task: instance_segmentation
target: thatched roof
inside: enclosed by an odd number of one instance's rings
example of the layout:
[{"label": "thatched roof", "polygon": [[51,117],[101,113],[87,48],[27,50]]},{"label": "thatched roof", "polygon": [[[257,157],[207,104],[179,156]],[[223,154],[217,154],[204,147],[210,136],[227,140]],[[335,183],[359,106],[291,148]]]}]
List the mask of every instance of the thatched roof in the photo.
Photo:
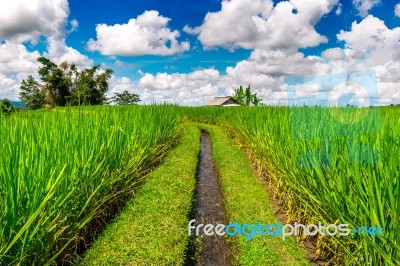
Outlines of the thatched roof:
[{"label": "thatched roof", "polygon": [[221,106],[225,105],[234,106],[240,106],[240,105],[233,97],[229,96],[224,96],[226,97],[215,97],[209,101],[206,105],[209,106]]}]

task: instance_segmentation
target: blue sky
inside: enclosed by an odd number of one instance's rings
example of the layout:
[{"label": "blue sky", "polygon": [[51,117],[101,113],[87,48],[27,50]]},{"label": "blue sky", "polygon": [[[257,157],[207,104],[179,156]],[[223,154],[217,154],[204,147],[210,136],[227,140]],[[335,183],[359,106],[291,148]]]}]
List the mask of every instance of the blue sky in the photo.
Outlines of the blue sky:
[{"label": "blue sky", "polygon": [[[230,95],[236,86],[250,84],[268,104],[287,103],[286,78],[294,75],[318,76],[336,71],[323,61],[322,56],[335,65],[340,65],[339,49],[343,49],[349,61],[356,61],[361,53],[372,52],[372,56],[354,70],[372,69],[376,71],[381,104],[398,103],[400,99],[398,88],[400,49],[400,6],[397,1],[365,0],[298,0],[282,1],[260,0],[209,0],[195,1],[117,0],[113,1],[75,0],[37,0],[27,1],[17,0],[12,3],[0,2],[0,47],[0,97],[18,98],[18,88],[22,79],[36,72],[38,65],[34,58],[43,55],[58,63],[65,61],[74,61],[83,67],[98,63],[104,68],[111,68],[116,72],[110,83],[110,94],[126,89],[141,94],[143,102],[162,101],[176,102],[187,105],[199,105],[216,95]],[[310,89],[310,95],[316,92]]]},{"label": "blue sky", "polygon": [[[142,0],[138,1],[125,1],[121,0],[110,2],[102,2],[96,5],[96,1],[85,1],[84,6],[80,0],[69,1],[71,10],[70,18],[79,20],[80,30],[75,34],[71,34],[66,42],[74,47],[79,47],[78,51],[85,52],[85,48],[86,42],[82,43],[82,40],[88,40],[96,36],[95,25],[103,23],[110,25],[126,23],[129,19],[137,17],[147,10],[158,10],[162,16],[170,18],[169,27],[172,29],[177,29],[181,31],[186,25],[195,26],[201,25],[205,16],[209,12],[214,12],[220,10],[221,6],[221,2],[216,0],[198,1],[175,1],[171,2]],[[130,74],[132,68],[146,72],[154,73],[161,72],[173,73],[178,71],[185,73],[193,71],[193,69],[214,67],[223,73],[228,65],[232,65],[241,60],[247,59],[251,51],[240,49],[234,53],[230,52],[225,49],[218,49],[205,52],[200,42],[192,35],[181,32],[180,40],[189,40],[193,49],[180,55],[168,56],[151,56],[117,57],[123,62],[129,64],[131,68],[127,67],[119,67],[114,64],[115,60],[111,60],[102,56],[98,53],[91,54],[91,58],[98,62],[107,62],[107,65],[124,74]]]},{"label": "blue sky", "polygon": [[[75,19],[79,21],[79,30],[67,37],[67,44],[85,53],[85,41],[96,36],[95,25],[103,23],[110,25],[126,23],[129,19],[137,17],[147,10],[157,10],[162,15],[172,19],[169,23],[169,28],[181,30],[187,25],[194,27],[202,24],[205,16],[208,12],[218,12],[221,8],[221,1],[216,0],[194,1],[187,1],[181,0],[170,2],[149,0],[129,1],[119,0],[111,2],[69,0],[71,12],[70,19]],[[173,73],[177,71],[185,73],[201,67],[205,68],[214,67],[222,73],[230,66],[249,57],[251,50],[239,49],[234,52],[221,48],[205,51],[202,45],[195,36],[181,32],[181,39],[190,41],[193,49],[183,54],[170,57],[152,56],[120,57],[120,60],[142,71],[153,73],[162,72]],[[362,17],[358,16],[358,11],[351,1],[340,1],[342,8],[342,12],[339,16],[332,12],[323,17],[316,25],[317,31],[328,37],[329,42],[313,47],[300,50],[307,55],[320,55],[323,50],[336,46],[343,47],[343,43],[338,43],[335,36],[341,29],[349,29],[353,21],[361,21]],[[383,20],[391,27],[400,26],[400,19],[393,16],[393,12],[396,1],[384,1],[374,7],[368,12]],[[90,57],[99,62],[107,62],[110,66],[124,74],[131,71],[111,64],[116,61],[102,56],[98,53],[90,53]],[[272,1],[276,4],[283,1]]]}]

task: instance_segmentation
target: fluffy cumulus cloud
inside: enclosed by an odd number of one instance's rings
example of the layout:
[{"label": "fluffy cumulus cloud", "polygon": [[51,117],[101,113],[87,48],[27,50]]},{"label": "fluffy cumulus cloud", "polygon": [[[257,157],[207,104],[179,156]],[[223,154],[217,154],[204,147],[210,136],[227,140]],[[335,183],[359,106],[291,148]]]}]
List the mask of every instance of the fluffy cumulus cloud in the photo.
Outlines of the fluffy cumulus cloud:
[{"label": "fluffy cumulus cloud", "polygon": [[64,38],[59,39],[50,37],[48,39],[48,43],[47,52],[43,55],[58,64],[60,64],[65,61],[70,62],[75,62],[78,67],[87,67],[93,64],[93,61],[75,49],[66,45]]},{"label": "fluffy cumulus cloud", "polygon": [[17,99],[18,95],[18,88],[19,84],[18,83],[18,79],[15,77],[10,76],[0,73],[0,99],[4,98]]},{"label": "fluffy cumulus cloud", "polygon": [[37,59],[40,55],[38,51],[29,52],[23,44],[21,44],[5,41],[0,46],[0,98],[9,98],[14,100],[18,98],[19,84],[23,78],[30,74],[34,74],[38,68],[38,64]]},{"label": "fluffy cumulus cloud", "polygon": [[224,0],[220,11],[207,14],[202,25],[195,28],[191,28],[187,26],[183,29],[188,33],[193,34],[199,34],[198,38],[206,48],[211,48],[219,46],[227,48],[232,50],[241,47],[247,49],[296,49],[302,47],[311,47],[327,41],[326,37],[321,35],[315,30],[314,25],[337,4],[338,0],[316,0],[306,1],[294,0],[279,2],[274,8],[272,0]]},{"label": "fluffy cumulus cloud", "polygon": [[120,77],[112,76],[109,82],[109,85],[110,89],[107,93],[109,97],[113,96],[115,93],[119,93],[124,91],[135,92],[133,93],[138,93],[138,89],[134,82],[130,79],[127,77]]},{"label": "fluffy cumulus cloud", "polygon": [[[287,87],[285,83],[287,77],[296,76],[315,76],[369,69],[375,70],[380,104],[400,103],[400,92],[398,84],[400,77],[400,66],[399,62],[400,56],[400,28],[389,29],[382,20],[370,15],[359,22],[354,22],[349,30],[339,32],[337,39],[345,43],[346,49],[330,48],[322,52],[322,57],[312,56],[306,56],[296,50],[280,49],[254,49],[249,58],[239,62],[233,66],[226,69],[226,74],[206,75],[206,73],[217,73],[211,70],[194,72],[189,74],[160,74],[156,75],[144,74],[138,86],[145,88],[146,94],[156,100],[174,99],[182,104],[204,103],[210,98],[216,95],[231,95],[238,86],[250,84],[255,91],[262,97],[267,104],[282,104],[287,103],[288,99]],[[302,91],[304,95],[314,97],[317,104],[324,97],[315,86],[304,87]],[[330,96],[336,96],[348,93],[358,89],[351,85],[342,86]],[[369,103],[364,94],[360,96],[360,103]],[[195,72],[197,78],[192,78]]]},{"label": "fluffy cumulus cloud", "polygon": [[204,104],[213,97],[217,95],[232,95],[235,88],[241,85],[251,84],[253,90],[257,92],[259,96],[265,99],[265,103],[272,104],[287,103],[287,93],[285,83],[285,77],[291,75],[303,75],[318,74],[322,71],[328,71],[329,67],[316,57],[306,57],[301,53],[297,52],[290,54],[283,51],[274,51],[254,50],[249,59],[238,62],[235,66],[226,68],[226,74],[222,75],[216,69],[207,69],[197,70],[186,74],[174,73],[176,74],[159,73],[155,75],[147,73],[142,76],[137,86],[140,91],[142,91],[143,100],[147,102],[158,101],[164,101],[173,102],[186,105],[193,105]]},{"label": "fluffy cumulus cloud", "polygon": [[97,25],[96,29],[97,35],[97,40],[91,39],[87,44],[88,49],[92,51],[98,51],[104,55],[120,55],[127,56],[150,55],[171,55],[187,51],[190,47],[189,42],[179,42],[180,32],[176,30],[171,31],[167,26],[170,19],[162,16],[156,11],[146,11],[135,19],[130,19],[127,24],[116,24],[111,26],[104,24]]},{"label": "fluffy cumulus cloud", "polygon": [[29,52],[23,44],[18,44],[7,42],[2,43],[4,44],[0,44],[0,73],[6,74],[9,73],[32,72],[36,70],[38,66],[37,59],[40,55],[38,51]]},{"label": "fluffy cumulus cloud", "polygon": [[400,3],[395,6],[395,10],[394,11],[396,16],[399,17],[400,17]]},{"label": "fluffy cumulus cloud", "polygon": [[233,94],[233,89],[243,84],[250,84],[257,93],[263,98],[265,103],[272,104],[287,103],[287,89],[285,85],[285,78],[290,76],[317,75],[329,71],[329,66],[323,63],[320,58],[311,56],[306,57],[301,53],[297,52],[289,54],[283,51],[274,51],[254,50],[249,59],[237,63],[235,67],[228,67],[225,78],[227,84],[231,80],[231,87],[225,91],[229,95]]},{"label": "fluffy cumulus cloud", "polygon": [[335,12],[335,14],[339,16],[341,13],[342,15],[342,5],[343,4],[339,3]]},{"label": "fluffy cumulus cloud", "polygon": [[199,70],[186,74],[182,74],[176,73],[177,74],[158,73],[156,76],[148,73],[141,78],[138,85],[143,91],[142,99],[149,102],[155,101],[160,102],[166,101],[187,105],[197,105],[205,102],[215,95],[218,95],[218,91],[220,79],[220,73],[214,69],[205,69]]},{"label": "fluffy cumulus cloud", "polygon": [[369,15],[360,22],[353,22],[352,26],[350,31],[341,31],[337,36],[338,40],[345,41],[347,47],[354,50],[361,51],[367,51],[371,53],[371,59],[366,62],[372,65],[378,65],[383,64],[391,60],[400,60],[400,27],[389,29],[383,21],[371,15]]},{"label": "fluffy cumulus cloud", "polygon": [[361,17],[365,17],[368,15],[370,10],[375,6],[381,3],[381,0],[353,0],[353,4],[356,9],[358,10],[359,14]]},{"label": "fluffy cumulus cloud", "polygon": [[[69,9],[68,0],[32,0],[30,1],[18,0],[13,1],[0,1],[0,97],[6,97],[16,100],[18,97],[19,85],[21,81],[29,75],[37,75],[37,70],[39,66],[37,58],[41,56],[45,56],[57,63],[65,61],[76,62],[78,66],[88,66],[93,63],[89,58],[73,48],[66,45],[65,40],[67,34],[71,33],[77,29],[79,23],[75,19],[68,23]],[[37,51],[29,51],[26,47],[25,41],[35,45],[40,39],[46,44],[46,51],[41,54]],[[66,30],[67,25],[70,29]]]},{"label": "fluffy cumulus cloud", "polygon": [[[252,84],[256,91],[269,103],[273,104],[286,102],[288,97],[285,82],[285,77],[296,76],[311,76],[328,75],[334,73],[371,69],[375,71],[378,94],[380,104],[400,103],[400,91],[399,87],[400,73],[400,28],[389,29],[382,20],[370,15],[358,23],[354,22],[349,31],[341,31],[337,36],[338,40],[345,42],[346,49],[332,48],[323,51],[322,57],[310,56],[304,57],[303,53],[295,52],[268,50],[254,50],[249,59],[237,63],[235,67],[228,68],[225,79],[230,80],[234,87],[243,84]],[[316,94],[315,88],[310,87],[305,89],[308,95]],[[355,89],[350,87],[341,87],[340,94]],[[226,91],[229,95],[234,90],[230,89]]]},{"label": "fluffy cumulus cloud", "polygon": [[[400,59],[400,28],[389,29],[382,20],[370,15],[358,23],[354,22],[349,31],[341,31],[337,36],[338,40],[345,42],[345,49],[334,48],[330,48],[321,53],[326,63],[322,64],[321,58],[315,58],[318,60],[313,63],[315,67],[311,69],[306,69],[307,75],[324,75],[339,72],[349,73],[350,81],[353,75],[357,75],[358,71],[368,70],[373,70],[376,77],[376,83],[378,91],[378,102],[383,105],[393,103],[400,103],[400,92],[399,88],[400,72],[399,57]],[[336,93],[343,95],[353,92],[356,88],[350,85],[340,87]],[[367,104],[371,102],[370,95],[366,94],[365,88],[358,88],[358,92],[364,92],[363,97],[360,93],[360,102]],[[311,96],[312,90],[307,86],[306,90]],[[297,65],[300,67],[304,66],[304,60]],[[366,89],[374,88],[370,87]]]},{"label": "fluffy cumulus cloud", "polygon": [[34,43],[37,42],[40,36],[48,36],[52,35],[57,36],[63,35],[64,31],[64,26],[69,13],[68,0],[32,0],[28,1],[20,0],[14,0],[12,1],[0,1],[0,39],[5,39],[16,42],[30,41]]}]

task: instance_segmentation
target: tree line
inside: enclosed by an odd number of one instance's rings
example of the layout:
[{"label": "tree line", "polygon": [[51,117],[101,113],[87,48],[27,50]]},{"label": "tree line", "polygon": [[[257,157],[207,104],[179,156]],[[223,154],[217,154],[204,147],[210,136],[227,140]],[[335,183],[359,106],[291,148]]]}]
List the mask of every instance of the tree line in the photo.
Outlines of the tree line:
[{"label": "tree line", "polygon": [[30,75],[22,81],[20,88],[20,100],[24,105],[30,109],[38,109],[43,107],[52,108],[56,106],[99,105],[107,104],[111,102],[118,104],[134,104],[140,101],[140,96],[136,94],[125,91],[121,93],[116,93],[110,100],[105,96],[109,88],[109,79],[112,77],[113,69],[101,69],[100,65],[95,65],[91,67],[83,69],[79,69],[75,63],[62,62],[59,66],[47,58],[39,56],[38,61],[41,65],[38,71],[40,82]]}]

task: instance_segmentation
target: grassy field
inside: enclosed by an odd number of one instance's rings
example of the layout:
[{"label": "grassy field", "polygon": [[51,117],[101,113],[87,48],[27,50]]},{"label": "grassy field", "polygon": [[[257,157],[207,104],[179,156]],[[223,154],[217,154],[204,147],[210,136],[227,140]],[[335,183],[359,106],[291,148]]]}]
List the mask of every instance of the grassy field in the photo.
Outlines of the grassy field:
[{"label": "grassy field", "polygon": [[[368,113],[369,109],[360,111],[349,107],[345,110],[307,107],[291,109],[287,107],[265,107],[261,108],[212,109],[202,108],[187,108],[186,112],[190,119],[219,125],[234,133],[240,142],[254,152],[258,164],[263,166],[273,181],[277,196],[285,199],[288,218],[288,222],[299,221],[303,223],[346,223],[353,227],[366,226],[381,226],[384,230],[384,237],[359,236],[331,238],[317,236],[317,252],[321,255],[327,255],[333,264],[366,265],[396,265],[400,264],[400,217],[400,186],[399,182],[400,172],[400,131],[399,109],[395,107],[376,108]],[[374,152],[367,152],[359,143],[374,146]]]},{"label": "grassy field", "polygon": [[[208,131],[211,135],[213,146],[215,162],[219,173],[222,190],[229,219],[229,223],[252,224],[259,222],[266,224],[278,222],[274,216],[269,197],[265,187],[257,176],[253,172],[250,164],[245,155],[229,137],[222,128],[215,126],[199,124],[199,127]],[[293,238],[288,240],[284,241],[278,237],[266,237],[258,236],[249,241],[244,237],[236,237],[230,241],[233,246],[236,246],[236,265],[308,265],[308,261],[305,258],[305,252],[299,248]]]},{"label": "grassy field", "polygon": [[2,265],[13,264],[43,264],[51,261],[60,256],[65,248],[73,249],[82,237],[97,230],[94,221],[104,218],[120,200],[128,195],[140,176],[167,151],[180,129],[180,122],[170,107],[151,106],[151,107],[62,109],[58,111],[46,111],[22,112],[10,117],[0,117],[0,203],[2,207],[0,217],[0,260]]},{"label": "grassy field", "polygon": [[89,250],[80,265],[182,265],[185,260],[185,250],[188,239],[186,226],[188,221],[188,216],[192,207],[192,199],[195,187],[197,160],[200,148],[200,129],[190,125],[184,132],[176,147],[167,157],[164,163],[158,168],[147,176],[145,182],[136,189],[135,195],[116,219],[104,232],[100,238],[95,242],[93,248]]},{"label": "grassy field", "polygon": [[[334,265],[400,265],[400,186],[399,182],[400,172],[400,109],[393,107],[362,109],[347,108],[343,109],[307,107],[297,108],[280,107],[238,108],[203,108],[167,106],[95,107],[17,113],[9,117],[0,117],[0,201],[2,208],[0,219],[0,264],[42,264],[63,258],[78,248],[81,238],[97,228],[92,226],[106,217],[130,195],[139,181],[169,150],[188,120],[216,125],[223,129],[210,128],[215,146],[214,155],[220,172],[227,209],[230,216],[239,219],[273,218],[269,211],[256,209],[248,213],[230,213],[239,204],[268,205],[268,193],[262,190],[257,178],[243,170],[230,171],[232,163],[240,160],[239,151],[231,147],[232,159],[220,145],[233,145],[221,135],[222,130],[229,133],[251,154],[253,159],[269,177],[274,189],[273,194],[284,201],[288,222],[337,224],[346,223],[353,227],[374,225],[384,228],[384,236],[314,237],[310,240],[317,244],[316,253]],[[261,258],[273,261],[283,257],[302,263],[295,246],[282,246],[283,253],[272,249],[281,245],[268,238],[269,243],[255,241],[250,243],[236,242],[241,263],[246,266],[260,247],[271,252],[270,257]],[[248,194],[226,194],[242,183],[248,184]],[[154,176],[147,186],[157,188]],[[168,237],[159,237],[160,245],[167,242]],[[173,256],[172,264],[180,264],[178,258]],[[145,203],[138,210],[147,209]],[[179,169],[185,164],[175,164]],[[141,247],[146,251],[147,243]]]}]

